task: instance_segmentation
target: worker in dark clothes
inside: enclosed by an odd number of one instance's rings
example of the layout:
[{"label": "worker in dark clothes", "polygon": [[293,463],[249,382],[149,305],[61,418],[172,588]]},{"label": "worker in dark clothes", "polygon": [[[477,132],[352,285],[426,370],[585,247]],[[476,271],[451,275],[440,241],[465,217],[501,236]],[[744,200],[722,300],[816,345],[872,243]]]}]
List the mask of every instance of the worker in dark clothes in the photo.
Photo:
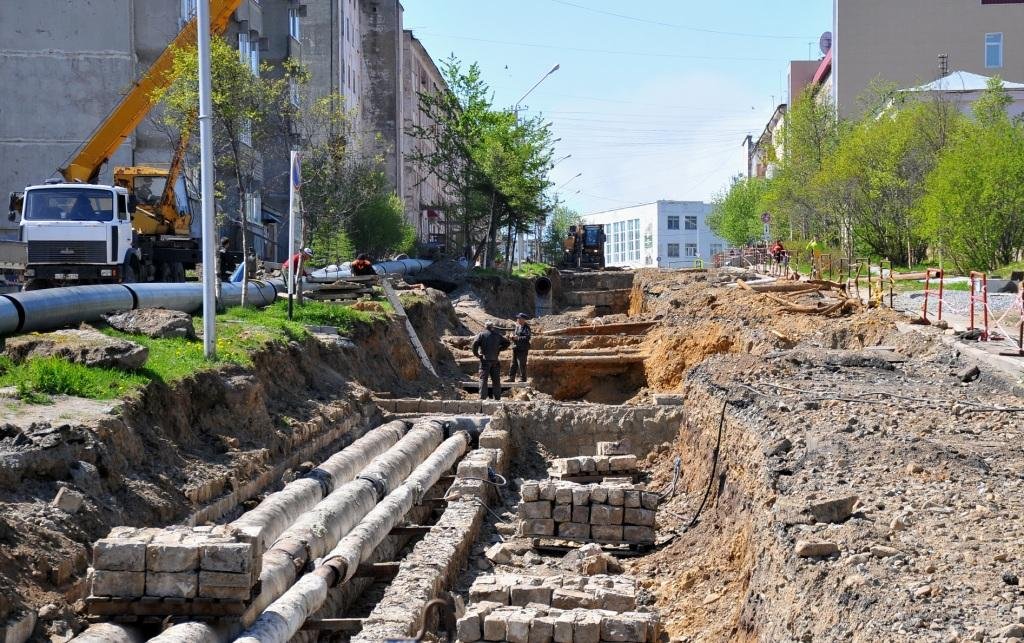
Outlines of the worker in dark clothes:
[{"label": "worker in dark clothes", "polygon": [[351,274],[354,276],[372,276],[376,274],[372,261],[367,254],[360,254],[351,264]]},{"label": "worker in dark clothes", "polygon": [[499,356],[501,351],[510,346],[510,341],[499,331],[495,328],[493,322],[487,322],[484,331],[476,336],[472,344],[472,352],[480,361],[480,400],[489,398],[488,378],[491,379],[492,389],[489,396],[496,400],[500,400],[501,395],[500,366]]},{"label": "worker in dark clothes", "polygon": [[519,313],[516,318],[517,324],[513,334],[513,353],[509,376],[509,380],[514,381],[519,375],[519,381],[524,382],[527,380],[527,361],[531,338],[531,329],[527,322],[527,315],[523,313]]}]

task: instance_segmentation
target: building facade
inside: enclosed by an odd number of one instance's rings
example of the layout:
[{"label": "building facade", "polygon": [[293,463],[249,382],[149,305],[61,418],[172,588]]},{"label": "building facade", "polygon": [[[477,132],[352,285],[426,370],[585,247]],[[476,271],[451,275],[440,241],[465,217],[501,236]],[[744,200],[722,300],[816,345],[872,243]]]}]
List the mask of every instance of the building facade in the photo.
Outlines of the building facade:
[{"label": "building facade", "polygon": [[945,69],[960,70],[986,76],[998,75],[1011,82],[1024,82],[1024,0],[834,0],[833,97],[841,115],[855,115],[858,98],[876,77],[903,87],[910,87],[930,82],[941,76],[938,56],[946,55]]},{"label": "building facade", "polygon": [[706,222],[713,206],[704,202],[663,200],[656,202],[585,215],[585,223],[603,225],[606,234],[605,255],[606,266],[636,268],[645,267],[688,268],[710,260],[711,256],[723,251],[727,246],[726,241],[713,233]]}]

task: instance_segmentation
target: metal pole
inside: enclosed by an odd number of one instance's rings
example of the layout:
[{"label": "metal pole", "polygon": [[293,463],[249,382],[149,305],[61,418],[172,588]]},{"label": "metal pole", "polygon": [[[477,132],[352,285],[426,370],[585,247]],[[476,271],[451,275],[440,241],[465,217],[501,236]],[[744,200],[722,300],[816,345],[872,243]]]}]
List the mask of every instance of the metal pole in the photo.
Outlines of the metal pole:
[{"label": "metal pole", "polygon": [[211,86],[210,29],[209,0],[198,0],[197,5],[199,83],[199,110],[198,117],[201,153],[201,201],[202,223],[203,291],[203,329],[204,355],[208,360],[216,359],[216,303],[215,290],[216,270],[215,251],[213,147]]},{"label": "metal pole", "polygon": [[[299,152],[292,150],[290,156],[289,191],[289,237],[286,261],[290,261],[296,252],[296,244],[298,236],[296,212],[297,206],[297,194],[298,186],[301,180],[301,157]],[[287,276],[288,300],[287,310],[288,318],[292,319],[296,277],[300,266],[296,265],[289,267]]]}]

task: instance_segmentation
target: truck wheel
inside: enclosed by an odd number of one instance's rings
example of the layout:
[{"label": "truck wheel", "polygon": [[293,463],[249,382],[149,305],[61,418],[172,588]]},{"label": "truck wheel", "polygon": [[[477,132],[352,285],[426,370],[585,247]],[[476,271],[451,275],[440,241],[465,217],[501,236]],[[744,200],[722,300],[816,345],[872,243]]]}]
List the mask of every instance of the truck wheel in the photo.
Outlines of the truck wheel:
[{"label": "truck wheel", "polygon": [[156,272],[157,274],[157,281],[166,283],[175,281],[173,280],[172,264],[168,263],[162,263],[158,265]]},{"label": "truck wheel", "polygon": [[28,291],[40,290],[50,288],[54,286],[53,281],[46,279],[33,279],[28,281],[23,285],[22,290],[27,292]]},{"label": "truck wheel", "polygon": [[132,263],[126,262],[122,267],[122,283],[137,283],[137,273]]},{"label": "truck wheel", "polygon": [[173,262],[171,270],[171,282],[181,283],[186,281],[185,274],[185,269],[182,262]]}]

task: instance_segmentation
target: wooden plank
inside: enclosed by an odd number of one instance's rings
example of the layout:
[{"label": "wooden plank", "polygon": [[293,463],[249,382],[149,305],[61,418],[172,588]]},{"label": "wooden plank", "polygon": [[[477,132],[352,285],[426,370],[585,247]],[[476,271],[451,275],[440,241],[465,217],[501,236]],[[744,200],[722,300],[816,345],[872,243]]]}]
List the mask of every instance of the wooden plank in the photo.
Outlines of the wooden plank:
[{"label": "wooden plank", "polygon": [[412,324],[408,319],[403,306],[398,296],[387,279],[381,279],[381,285],[388,300],[394,308],[396,315],[403,320],[408,336],[413,346],[414,350],[419,357],[424,367],[435,377],[437,377],[436,371],[416,333]]},{"label": "wooden plank", "polygon": [[629,322],[616,324],[598,325],[591,325],[570,327],[542,332],[536,334],[544,336],[573,335],[592,335],[633,334],[643,333],[659,324],[658,320],[648,322]]}]

